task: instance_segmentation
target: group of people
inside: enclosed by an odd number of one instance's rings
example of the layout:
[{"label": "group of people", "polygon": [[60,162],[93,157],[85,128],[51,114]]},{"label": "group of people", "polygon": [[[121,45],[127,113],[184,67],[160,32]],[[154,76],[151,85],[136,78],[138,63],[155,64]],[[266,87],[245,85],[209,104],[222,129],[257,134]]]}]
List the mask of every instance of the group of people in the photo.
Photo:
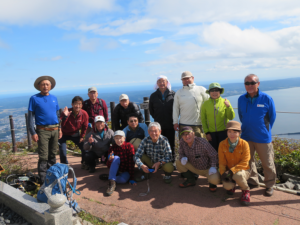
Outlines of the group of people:
[{"label": "group of people", "polygon": [[[72,100],[72,108],[65,107],[60,115],[57,98],[49,93],[56,85],[55,79],[49,76],[43,76],[36,79],[34,87],[40,92],[30,98],[28,110],[28,123],[32,139],[38,143],[38,172],[42,182],[45,178],[47,169],[57,162],[55,157],[59,143],[60,162],[68,164],[66,152],[66,141],[71,140],[81,149],[82,157],[82,169],[88,169],[90,173],[94,173],[99,158],[109,167],[107,196],[113,194],[117,183],[128,183],[135,185],[140,181],[149,179],[151,173],[155,173],[161,168],[164,172],[163,181],[168,184],[172,182],[172,173],[176,168],[186,180],[178,186],[182,188],[194,186],[199,176],[207,177],[210,191],[215,193],[218,184],[222,184],[229,195],[234,195],[237,184],[242,189],[241,204],[250,205],[250,189],[259,187],[258,175],[254,157],[256,151],[260,158],[264,172],[266,189],[265,196],[272,196],[276,177],[271,131],[276,117],[275,105],[271,97],[259,90],[260,81],[257,75],[251,73],[245,77],[244,82],[246,93],[240,96],[238,100],[238,113],[241,123],[234,121],[235,113],[229,101],[220,96],[225,92],[219,83],[211,83],[207,89],[194,83],[194,77],[191,72],[186,71],[181,74],[183,87],[176,92],[172,91],[170,82],[166,76],[159,76],[154,86],[155,92],[151,94],[149,102],[149,111],[154,120],[147,126],[137,104],[130,101],[128,95],[122,94],[119,98],[119,103],[111,113],[112,117],[111,121],[116,131],[111,130],[107,125],[108,113],[106,102],[98,96],[97,87],[88,88],[89,99],[85,101],[79,96],[75,96]],[[175,154],[175,131],[179,132],[180,142],[177,161]],[[142,176],[135,176],[135,164],[142,172]]]}]

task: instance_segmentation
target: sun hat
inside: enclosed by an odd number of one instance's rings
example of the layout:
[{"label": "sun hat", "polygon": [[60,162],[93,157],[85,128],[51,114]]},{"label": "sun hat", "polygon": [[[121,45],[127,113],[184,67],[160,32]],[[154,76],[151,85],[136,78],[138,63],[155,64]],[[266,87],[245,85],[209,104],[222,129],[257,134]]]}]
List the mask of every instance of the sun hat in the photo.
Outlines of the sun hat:
[{"label": "sun hat", "polygon": [[225,93],[224,92],[224,88],[222,88],[220,84],[215,82],[213,84],[212,82],[209,86],[209,89],[207,90],[206,91],[207,94],[209,94],[209,91],[214,88],[218,88],[221,89],[220,95],[221,94]]},{"label": "sun hat", "polygon": [[96,91],[97,93],[97,88],[95,87],[91,87],[88,89],[88,93],[92,91]]},{"label": "sun hat", "polygon": [[51,90],[55,87],[56,83],[55,79],[53,77],[45,75],[46,76],[41,76],[36,79],[34,83],[34,87],[38,90],[40,91],[39,87],[39,83],[44,80],[49,80],[51,84]]},{"label": "sun hat", "polygon": [[184,78],[193,77],[192,73],[189,71],[184,71],[181,76],[181,80]]},{"label": "sun hat", "polygon": [[183,127],[180,131],[180,135],[181,135],[185,132],[193,132],[193,129],[191,127],[187,126]]},{"label": "sun hat", "polygon": [[125,137],[125,135],[124,131],[120,130],[117,130],[116,132],[115,130],[114,137],[116,136],[120,136]]},{"label": "sun hat", "polygon": [[119,97],[119,101],[124,100],[128,100],[129,99],[128,95],[124,94],[121,94]]},{"label": "sun hat", "polygon": [[99,115],[95,117],[94,122],[95,123],[99,122],[100,121],[101,122],[105,122],[105,120],[103,116]]},{"label": "sun hat", "polygon": [[237,121],[229,121],[226,126],[226,129],[229,129],[241,131],[241,124]]},{"label": "sun hat", "polygon": [[162,78],[167,80],[167,87],[170,91],[171,89],[171,85],[167,77],[163,75],[161,75],[157,77],[157,80],[155,85],[154,86],[154,90],[156,90],[160,87],[157,85],[157,81],[160,79],[162,79]]}]

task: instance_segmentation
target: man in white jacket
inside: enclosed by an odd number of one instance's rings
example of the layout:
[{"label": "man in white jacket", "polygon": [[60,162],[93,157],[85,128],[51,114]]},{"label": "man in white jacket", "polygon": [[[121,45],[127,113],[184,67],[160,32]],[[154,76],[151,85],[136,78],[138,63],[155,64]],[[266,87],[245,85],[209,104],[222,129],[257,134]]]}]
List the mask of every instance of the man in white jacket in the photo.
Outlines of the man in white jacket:
[{"label": "man in white jacket", "polygon": [[209,95],[205,93],[207,89],[202,86],[197,86],[194,82],[194,78],[191,72],[186,71],[182,73],[181,78],[183,84],[183,88],[178,90],[175,95],[174,99],[173,110],[173,122],[175,131],[177,131],[185,126],[189,126],[193,128],[195,135],[199,137],[203,137],[202,125],[201,123],[200,112],[201,106],[203,102],[209,99]]}]

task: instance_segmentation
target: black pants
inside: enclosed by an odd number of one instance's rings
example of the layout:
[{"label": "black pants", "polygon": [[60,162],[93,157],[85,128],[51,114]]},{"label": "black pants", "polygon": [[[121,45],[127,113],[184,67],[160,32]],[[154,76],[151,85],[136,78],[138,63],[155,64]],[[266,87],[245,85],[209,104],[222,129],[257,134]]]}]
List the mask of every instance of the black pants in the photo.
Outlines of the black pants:
[{"label": "black pants", "polygon": [[83,162],[84,155],[86,151],[83,148],[83,142],[80,143],[80,137],[74,137],[65,135],[64,134],[60,140],[59,138],[59,143],[60,143],[59,147],[60,155],[60,162],[66,164],[68,164],[67,155],[67,150],[66,142],[67,140],[71,140],[76,145],[80,148],[81,152],[81,154],[82,158],[81,163]]},{"label": "black pants", "polygon": [[172,150],[173,161],[174,159],[175,161],[175,145],[174,147],[175,139],[175,132],[174,128],[167,129],[163,128],[162,129],[161,135],[162,135],[168,138],[170,146]]},{"label": "black pants", "polygon": [[213,140],[208,142],[214,147],[214,148],[218,153],[218,148],[221,141],[225,140],[227,137],[227,132],[226,130],[224,131],[214,132],[210,132],[210,134],[212,139]]},{"label": "black pants", "polygon": [[[98,156],[95,152],[91,151],[89,151],[85,153],[84,158],[85,164],[89,166],[90,167],[96,167],[96,162],[97,162],[96,160],[101,157],[98,157]],[[107,161],[108,153],[107,151],[104,155],[106,158]]]}]

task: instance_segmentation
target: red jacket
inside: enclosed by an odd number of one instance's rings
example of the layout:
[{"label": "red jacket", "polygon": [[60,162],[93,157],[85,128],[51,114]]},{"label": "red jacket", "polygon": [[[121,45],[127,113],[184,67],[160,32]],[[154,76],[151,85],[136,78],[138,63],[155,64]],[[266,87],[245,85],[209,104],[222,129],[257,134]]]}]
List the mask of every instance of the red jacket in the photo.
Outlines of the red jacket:
[{"label": "red jacket", "polygon": [[[82,139],[85,135],[88,125],[89,121],[89,117],[87,113],[87,112],[82,109],[81,109],[75,119],[73,112],[68,117],[64,115],[64,114],[62,111],[60,118],[62,122],[61,127],[63,135],[67,135],[69,136],[73,135],[81,129],[80,139],[81,137]],[[72,108],[70,108],[69,111],[72,111]]]},{"label": "red jacket", "polygon": [[[124,142],[121,147],[116,144],[114,144],[109,148],[108,153],[109,156],[111,152],[114,151],[114,155],[120,157],[120,162],[119,171],[122,172],[128,172],[130,175],[130,180],[134,180],[134,171],[135,163],[133,158],[135,154],[134,148],[132,144],[128,142]],[[108,168],[110,168],[112,161],[108,160],[107,159],[107,164]]]}]

